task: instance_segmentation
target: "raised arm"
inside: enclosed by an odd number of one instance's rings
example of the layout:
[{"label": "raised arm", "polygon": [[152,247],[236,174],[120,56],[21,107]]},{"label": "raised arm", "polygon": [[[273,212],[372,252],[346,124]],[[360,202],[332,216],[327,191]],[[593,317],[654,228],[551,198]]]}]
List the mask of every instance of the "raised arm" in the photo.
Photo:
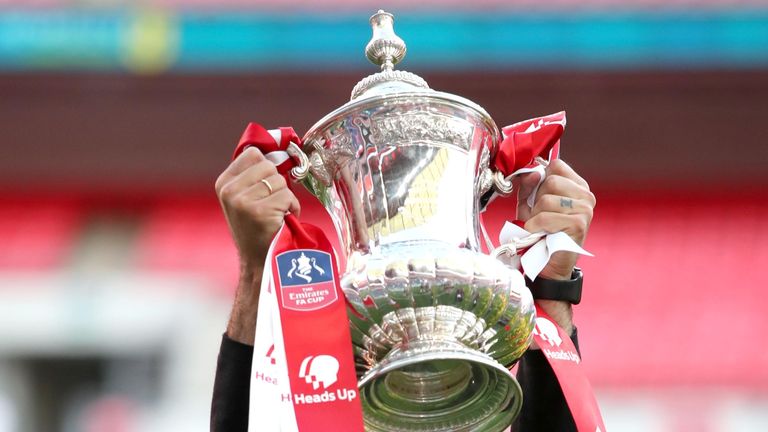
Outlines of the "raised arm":
[{"label": "raised arm", "polygon": [[211,416],[211,432],[230,432],[247,431],[250,376],[259,294],[264,263],[273,237],[280,227],[287,212],[298,214],[300,210],[298,200],[286,185],[285,179],[278,174],[274,164],[266,159],[258,149],[252,147],[247,149],[231,163],[217,179],[215,188],[239,255],[240,275],[232,310],[220,350],[214,387]]},{"label": "raised arm", "polygon": [[[537,192],[533,209],[527,206],[526,201],[538,179],[532,176],[518,181],[518,218],[525,221],[525,229],[530,232],[544,231],[549,233],[564,231],[579,244],[583,244],[593,217],[596,200],[586,181],[562,160],[553,160],[547,168],[546,177]],[[576,427],[556,378],[547,360],[535,344],[519,361],[518,379],[524,391],[523,407],[514,430],[521,431],[543,430],[550,431],[575,431]],[[571,304],[565,301],[537,300],[541,308],[569,334],[578,350],[578,343]],[[570,280],[578,255],[570,252],[556,252],[539,276],[547,279],[560,280]]]}]

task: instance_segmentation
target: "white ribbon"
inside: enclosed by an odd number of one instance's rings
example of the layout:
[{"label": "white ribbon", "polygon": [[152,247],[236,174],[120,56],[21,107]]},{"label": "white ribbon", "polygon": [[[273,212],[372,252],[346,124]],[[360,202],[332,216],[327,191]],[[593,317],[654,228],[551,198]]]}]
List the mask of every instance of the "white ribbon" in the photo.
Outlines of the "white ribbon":
[{"label": "white ribbon", "polygon": [[563,232],[558,232],[549,234],[543,233],[531,233],[524,229],[510,222],[506,222],[501,231],[499,237],[499,241],[502,247],[506,246],[513,250],[518,250],[518,244],[527,239],[538,237],[540,238],[519,258],[520,264],[523,269],[524,273],[529,279],[534,280],[544,268],[554,253],[560,251],[566,251],[589,256],[595,256],[582,248],[569,236]]},{"label": "white ribbon", "polygon": [[[289,154],[285,151],[273,151],[265,155],[265,158],[272,162],[276,166],[278,166],[290,158]],[[282,131],[279,129],[271,129],[267,131],[279,146],[282,139]]]},{"label": "white ribbon", "polygon": [[[532,209],[534,205],[537,192],[546,177],[546,168],[553,157],[557,157],[560,155],[553,155],[553,150],[550,151],[546,160],[541,157],[536,157],[535,160],[536,166],[530,167],[520,168],[505,178],[505,180],[510,181],[516,176],[536,172],[540,174],[540,177],[538,182],[532,190],[531,194],[527,198],[527,205]],[[560,124],[564,129],[566,125],[566,119],[564,118],[561,120],[549,120],[541,119],[537,122],[532,122],[524,132],[525,133],[532,133],[546,125],[555,124]],[[504,134],[504,138],[506,138],[506,134]],[[515,125],[509,126],[514,127]]]},{"label": "white ribbon", "polygon": [[546,176],[546,169],[547,163],[542,159],[537,161],[539,164],[533,167],[527,168],[523,168],[519,169],[506,178],[506,180],[511,181],[512,178],[518,175],[526,174],[531,173],[539,173],[540,177],[538,183],[535,185],[530,194],[527,198],[526,203],[532,209],[535,203],[535,199],[537,192],[539,188],[543,182]]},{"label": "white ribbon", "polygon": [[274,432],[298,432],[298,427],[293,403],[290,402],[291,390],[276,288],[273,283],[272,268],[271,264],[275,244],[284,226],[279,230],[270,246],[262,277],[253,354],[249,406],[249,432],[265,431]]}]

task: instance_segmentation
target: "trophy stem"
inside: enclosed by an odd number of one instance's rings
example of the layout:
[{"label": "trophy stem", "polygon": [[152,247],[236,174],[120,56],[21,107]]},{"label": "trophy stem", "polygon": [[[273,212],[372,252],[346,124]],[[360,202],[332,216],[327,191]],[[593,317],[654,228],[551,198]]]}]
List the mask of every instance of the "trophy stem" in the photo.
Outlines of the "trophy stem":
[{"label": "trophy stem", "polygon": [[471,380],[471,368],[468,363],[454,360],[438,360],[427,363],[417,363],[389,373],[384,378],[384,383],[390,394],[397,394],[405,401],[412,403],[449,404],[466,390]]},{"label": "trophy stem", "polygon": [[499,432],[505,430],[518,414],[522,404],[522,390],[510,371],[488,356],[467,348],[460,343],[448,340],[419,340],[395,349],[379,364],[363,376],[359,383],[366,430],[379,432],[418,431],[448,431]]}]

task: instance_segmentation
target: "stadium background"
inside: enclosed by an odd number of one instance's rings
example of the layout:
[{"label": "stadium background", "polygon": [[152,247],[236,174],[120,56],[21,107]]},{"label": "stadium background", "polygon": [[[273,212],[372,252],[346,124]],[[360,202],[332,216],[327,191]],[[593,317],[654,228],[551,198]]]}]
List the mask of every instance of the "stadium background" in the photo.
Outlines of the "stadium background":
[{"label": "stadium background", "polygon": [[[380,7],[396,14],[396,30],[409,46],[402,68],[419,74],[434,88],[468,97],[486,108],[500,125],[565,109],[569,114],[562,154],[590,183],[599,200],[586,248],[597,255],[580,261],[586,273],[584,302],[575,309],[586,366],[611,431],[729,431],[768,430],[768,352],[764,345],[768,304],[762,272],[768,260],[768,23],[768,3],[761,1],[556,0],[400,1],[92,0],[0,1],[0,432],[206,431],[216,352],[228,313],[236,277],[236,256],[212,189],[247,121],[294,126],[300,134],[326,113],[345,102],[355,82],[374,71],[362,54],[371,33],[366,19]],[[320,208],[304,195],[304,215],[329,225]],[[489,216],[496,230],[511,207],[498,201]]]}]

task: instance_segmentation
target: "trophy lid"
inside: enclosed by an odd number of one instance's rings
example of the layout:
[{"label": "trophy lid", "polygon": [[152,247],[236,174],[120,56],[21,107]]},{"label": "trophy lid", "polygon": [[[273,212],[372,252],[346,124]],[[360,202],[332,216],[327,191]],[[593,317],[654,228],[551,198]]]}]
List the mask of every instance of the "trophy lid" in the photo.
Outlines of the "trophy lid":
[{"label": "trophy lid", "polygon": [[370,18],[373,34],[365,49],[366,57],[373,63],[381,67],[381,72],[369,76],[360,81],[353,89],[350,100],[355,100],[362,97],[420,90],[431,91],[425,80],[410,72],[394,70],[394,66],[403,59],[407,51],[404,41],[394,33],[394,18],[392,14],[380,10]]},{"label": "trophy lid", "polygon": [[424,79],[410,72],[394,69],[395,65],[401,61],[406,53],[406,46],[402,39],[396,35],[393,28],[394,18],[392,14],[380,10],[370,18],[373,35],[365,50],[367,58],[373,63],[380,66],[381,71],[364,78],[353,88],[350,101],[329,113],[313,125],[303,137],[304,149],[310,154],[316,147],[331,146],[336,136],[344,135],[351,140],[349,133],[338,127],[344,122],[361,116],[366,117],[376,110],[386,106],[389,111],[401,111],[407,116],[414,114],[413,107],[420,107],[427,110],[446,109],[445,115],[433,116],[430,128],[440,129],[440,118],[465,115],[476,116],[493,137],[489,144],[491,153],[495,153],[495,146],[501,134],[491,117],[482,107],[467,99],[453,94],[431,89]]}]

